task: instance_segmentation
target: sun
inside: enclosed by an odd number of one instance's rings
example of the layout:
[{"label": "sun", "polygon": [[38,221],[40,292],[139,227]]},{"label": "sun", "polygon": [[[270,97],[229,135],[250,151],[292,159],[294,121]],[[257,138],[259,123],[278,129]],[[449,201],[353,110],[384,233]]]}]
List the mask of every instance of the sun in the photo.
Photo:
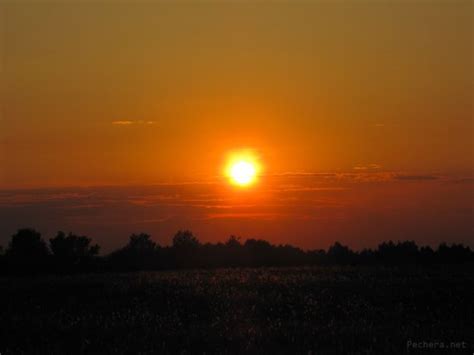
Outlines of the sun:
[{"label": "sun", "polygon": [[254,165],[250,162],[246,161],[238,161],[231,166],[230,171],[230,175],[234,183],[241,185],[248,185],[254,181],[256,174],[256,170]]},{"label": "sun", "polygon": [[260,168],[257,157],[254,153],[247,151],[242,152],[233,153],[228,160],[225,172],[231,184],[243,187],[251,185],[255,183],[257,179]]}]

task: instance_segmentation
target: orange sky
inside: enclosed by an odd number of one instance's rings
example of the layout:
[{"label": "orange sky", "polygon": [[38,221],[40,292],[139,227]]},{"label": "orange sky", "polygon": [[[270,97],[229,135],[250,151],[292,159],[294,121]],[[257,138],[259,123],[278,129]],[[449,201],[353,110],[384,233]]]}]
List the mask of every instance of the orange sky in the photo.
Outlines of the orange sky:
[{"label": "orange sky", "polygon": [[[361,225],[374,209],[376,225],[383,230],[419,235],[416,222],[409,222],[410,212],[425,222],[425,241],[439,240],[457,232],[465,240],[471,238],[473,145],[473,2],[465,1],[320,2],[241,2],[207,1],[126,3],[102,2],[56,2],[4,1],[0,3],[0,191],[0,212],[9,214],[10,222],[0,222],[0,232],[11,233],[23,212],[8,207],[21,188],[35,188],[28,206],[37,206],[38,189],[93,186],[132,186],[188,183],[218,186],[211,192],[219,198],[229,198],[215,192],[229,187],[221,172],[228,153],[248,147],[260,154],[266,178],[236,197],[253,200],[253,207],[243,209],[238,219],[232,210],[225,218],[194,218],[196,211],[147,209],[148,219],[163,219],[166,232],[182,226],[199,230],[215,239],[221,233],[267,234],[305,246],[320,245],[353,232],[355,239],[376,240],[374,224]],[[357,183],[331,179],[330,190],[311,190],[311,204],[287,187],[307,188],[308,181],[295,183],[294,178],[303,174],[355,174]],[[139,228],[139,212],[133,210],[127,230]],[[61,227],[53,222],[29,216],[48,230]],[[274,190],[286,190],[286,201],[267,193]],[[303,237],[287,237],[299,224]],[[325,209],[325,200],[340,207]],[[317,233],[325,233],[324,241],[314,239]],[[67,200],[68,208],[82,201]],[[266,223],[270,215],[279,222]],[[94,203],[110,208],[103,200]],[[110,216],[100,222],[112,224]],[[117,216],[125,213],[117,206]],[[388,203],[384,196],[397,200]],[[83,229],[94,234],[93,227]]]},{"label": "orange sky", "polygon": [[220,182],[171,183],[151,185],[15,190],[0,191],[0,244],[6,245],[8,238],[20,226],[34,226],[44,233],[46,238],[52,237],[58,230],[74,231],[93,237],[107,252],[125,243],[131,233],[144,231],[152,234],[153,238],[162,245],[168,245],[177,229],[192,229],[203,242],[225,241],[232,233],[245,239],[254,237],[267,239],[274,243],[289,243],[306,248],[326,248],[337,240],[354,248],[372,247],[385,240],[414,240],[418,243],[436,245],[443,241],[464,243],[473,247],[472,202],[474,198],[474,179],[429,175],[407,175],[379,172],[359,172],[343,174],[293,174],[262,176],[256,187],[244,189]]}]

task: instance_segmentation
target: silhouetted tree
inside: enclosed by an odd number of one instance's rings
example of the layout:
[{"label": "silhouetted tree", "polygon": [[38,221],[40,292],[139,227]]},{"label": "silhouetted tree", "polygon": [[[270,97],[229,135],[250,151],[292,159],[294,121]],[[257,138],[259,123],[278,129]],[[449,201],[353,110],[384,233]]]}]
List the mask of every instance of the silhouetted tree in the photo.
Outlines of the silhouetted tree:
[{"label": "silhouetted tree", "polygon": [[272,254],[272,250],[273,246],[268,242],[264,240],[258,239],[248,239],[244,244],[244,253],[246,260],[245,262],[252,266],[267,266],[271,265],[274,258]]},{"label": "silhouetted tree", "polygon": [[242,246],[242,245],[240,242],[240,238],[233,235],[231,235],[227,241],[226,240],[225,246],[229,248],[238,248]]},{"label": "silhouetted tree", "polygon": [[363,264],[373,264],[377,262],[376,258],[376,254],[373,250],[369,248],[369,249],[366,248],[361,251],[356,258],[358,263]]},{"label": "silhouetted tree", "polygon": [[17,231],[17,233],[12,236],[6,251],[7,264],[12,267],[14,271],[29,271],[34,272],[46,268],[47,259],[49,252],[46,244],[42,238],[40,233],[33,229],[25,228]]},{"label": "silhouetted tree", "polygon": [[436,261],[434,259],[435,257],[435,253],[432,248],[428,246],[424,246],[419,249],[419,259],[420,263],[425,264],[431,264]]},{"label": "silhouetted tree", "polygon": [[464,263],[472,260],[472,252],[469,247],[465,247],[461,244],[453,244],[449,246],[445,243],[441,243],[437,249],[437,253],[438,261],[442,263],[452,264],[453,263]]},{"label": "silhouetted tree", "polygon": [[159,247],[155,242],[151,240],[151,236],[142,232],[141,234],[135,234],[131,235],[128,244],[123,248],[109,255],[109,259],[114,268],[135,270],[150,269],[156,268]]},{"label": "silhouetted tree", "polygon": [[56,266],[61,268],[84,267],[88,264],[90,265],[92,258],[98,255],[100,248],[97,244],[91,246],[91,239],[85,236],[78,236],[70,233],[66,236],[64,232],[60,231],[56,237],[50,239],[50,246]]},{"label": "silhouetted tree", "polygon": [[287,245],[280,245],[275,248],[273,254],[274,265],[281,266],[301,265],[305,265],[309,263],[309,259],[306,253],[300,249],[290,245],[286,244]]},{"label": "silhouetted tree", "polygon": [[198,239],[194,236],[192,232],[188,230],[179,230],[173,238],[173,244],[172,248],[173,252],[175,265],[180,268],[185,268],[195,266],[202,266],[203,257],[198,254],[198,249],[202,246]]},{"label": "silhouetted tree", "polygon": [[127,246],[128,249],[133,251],[136,253],[141,255],[152,254],[157,246],[155,242],[151,240],[151,236],[145,233],[139,234],[131,234],[129,242]]},{"label": "silhouetted tree", "polygon": [[223,266],[243,266],[243,246],[240,241],[240,238],[233,235],[231,235],[224,245],[223,251],[223,255],[224,259],[223,262]]},{"label": "silhouetted tree", "polygon": [[396,244],[391,241],[387,242],[389,243],[384,242],[378,246],[377,255],[378,262],[385,264],[411,264],[420,263],[421,261],[419,252],[418,247],[414,241],[408,241],[400,242],[400,241]]},{"label": "silhouetted tree", "polygon": [[173,246],[174,248],[183,249],[194,249],[199,248],[200,244],[199,240],[195,237],[191,231],[187,230],[181,231],[181,230],[177,232],[173,238]]},{"label": "silhouetted tree", "polygon": [[335,244],[331,246],[328,250],[327,255],[331,263],[342,264],[349,264],[354,262],[355,260],[355,253],[346,246],[344,246],[338,242],[335,242]]},{"label": "silhouetted tree", "polygon": [[327,258],[326,251],[323,249],[317,249],[313,250],[309,250],[306,254],[307,254],[309,264],[314,265],[320,265],[326,263],[327,263]]},{"label": "silhouetted tree", "polygon": [[474,265],[474,253],[470,248],[460,244],[442,244],[435,250],[428,246],[419,247],[414,241],[383,242],[375,250],[367,249],[356,252],[338,242],[334,243],[327,251],[320,249],[305,251],[291,245],[274,245],[263,239],[248,239],[242,244],[239,237],[232,236],[224,243],[201,243],[190,230],[178,231],[172,239],[172,246],[162,247],[155,243],[147,233],[133,234],[126,245],[103,258],[98,257],[99,246],[91,244],[91,238],[60,232],[50,240],[51,255],[39,232],[32,229],[21,229],[12,237],[4,256],[0,246],[0,271],[12,272],[23,271],[33,272],[51,270],[58,272],[89,271],[105,269],[130,271],[141,270],[187,268],[205,268],[243,266],[277,266],[359,264],[382,265],[420,264],[424,265],[453,263]]},{"label": "silhouetted tree", "polygon": [[5,273],[7,271],[6,268],[4,252],[3,246],[0,246],[0,273]]}]

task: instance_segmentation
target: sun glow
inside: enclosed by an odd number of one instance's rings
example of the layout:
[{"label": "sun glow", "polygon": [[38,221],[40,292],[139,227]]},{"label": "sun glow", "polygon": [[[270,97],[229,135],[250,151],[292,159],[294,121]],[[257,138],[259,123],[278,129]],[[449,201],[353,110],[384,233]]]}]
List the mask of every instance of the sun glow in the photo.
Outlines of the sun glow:
[{"label": "sun glow", "polygon": [[226,170],[226,174],[232,184],[240,186],[247,186],[252,184],[256,181],[260,167],[260,166],[255,155],[247,152],[243,153],[235,154],[229,159]]}]

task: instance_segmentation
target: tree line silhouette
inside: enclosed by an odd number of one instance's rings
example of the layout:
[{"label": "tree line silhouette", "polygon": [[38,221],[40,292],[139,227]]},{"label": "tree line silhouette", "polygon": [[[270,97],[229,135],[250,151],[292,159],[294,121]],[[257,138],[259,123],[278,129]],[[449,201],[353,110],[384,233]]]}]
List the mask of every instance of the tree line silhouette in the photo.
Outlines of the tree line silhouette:
[{"label": "tree line silhouette", "polygon": [[152,240],[150,235],[144,233],[131,235],[127,245],[104,256],[99,256],[100,246],[92,243],[90,238],[60,231],[54,238],[49,239],[49,246],[38,231],[27,228],[19,230],[13,235],[6,249],[0,248],[0,272],[5,274],[51,272],[64,273],[102,271],[127,271],[196,268],[279,266],[340,265],[393,265],[474,264],[474,252],[468,247],[461,244],[440,244],[435,250],[428,246],[419,247],[414,241],[383,242],[375,249],[364,249],[358,252],[336,242],[326,251],[322,249],[304,251],[291,245],[274,245],[263,239],[247,239],[244,243],[238,237],[232,236],[224,243],[202,243],[190,230],[178,231],[173,238],[171,246],[161,246]]}]

